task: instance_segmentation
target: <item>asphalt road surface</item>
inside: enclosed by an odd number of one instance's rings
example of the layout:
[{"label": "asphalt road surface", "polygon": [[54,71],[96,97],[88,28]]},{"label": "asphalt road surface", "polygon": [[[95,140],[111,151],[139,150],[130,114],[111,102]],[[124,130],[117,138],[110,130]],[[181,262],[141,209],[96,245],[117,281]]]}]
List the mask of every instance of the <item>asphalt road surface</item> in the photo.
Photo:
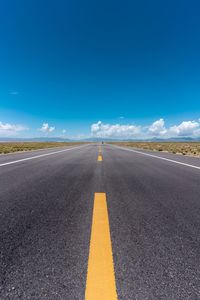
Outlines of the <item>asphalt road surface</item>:
[{"label": "asphalt road surface", "polygon": [[[108,288],[107,281],[110,277],[117,296],[104,297],[100,295],[92,300],[119,300],[189,299],[194,300],[200,299],[200,159],[169,154],[119,148],[111,145],[85,145],[78,147],[74,147],[69,150],[64,148],[5,155],[0,155],[0,300],[31,299],[38,300],[49,299],[90,300],[89,296],[85,296],[87,288],[92,289],[92,284],[101,285],[101,289]],[[89,273],[88,262],[91,253],[92,279],[86,279]],[[98,213],[98,207],[94,208],[94,195],[103,215]],[[107,263],[111,267],[104,277],[100,275],[107,267]],[[106,221],[98,228],[101,217]],[[107,258],[103,263],[101,254],[105,254]],[[103,247],[96,246],[104,243]],[[100,255],[97,262],[98,250]],[[106,202],[108,214],[106,214]],[[93,255],[97,250],[97,256]]]}]

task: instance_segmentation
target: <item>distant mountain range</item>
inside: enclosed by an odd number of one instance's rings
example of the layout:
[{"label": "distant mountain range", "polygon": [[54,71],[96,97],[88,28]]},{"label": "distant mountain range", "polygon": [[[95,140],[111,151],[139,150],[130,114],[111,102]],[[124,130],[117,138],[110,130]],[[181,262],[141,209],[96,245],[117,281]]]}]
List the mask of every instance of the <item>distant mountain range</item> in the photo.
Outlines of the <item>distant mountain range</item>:
[{"label": "distant mountain range", "polygon": [[196,138],[186,137],[175,137],[173,138],[174,137],[166,139],[157,138],[153,138],[149,140],[145,140],[147,141],[158,142],[165,142],[163,141],[170,142],[198,142],[200,141],[200,137]]},{"label": "distant mountain range", "polygon": [[0,137],[0,142],[77,142],[91,142],[108,141],[120,141],[116,139],[106,139],[91,137],[92,138],[78,139],[73,139],[58,137],[43,137],[29,138],[25,138],[11,137],[13,138],[7,137]]},{"label": "distant mountain range", "polygon": [[159,138],[145,139],[127,139],[107,138],[99,138],[93,137],[82,139],[71,139],[59,137],[46,137],[26,138],[22,138],[14,137],[16,138],[4,137],[0,137],[0,142],[77,142],[102,142],[100,141],[109,142],[117,142],[121,141],[128,142],[199,142],[200,140],[200,136],[199,138],[183,137],[173,138],[163,139]]},{"label": "distant mountain range", "polygon": [[29,138],[25,138],[11,137],[13,138],[7,137],[0,137],[0,142],[70,142],[75,140],[66,139],[59,137],[43,137]]}]

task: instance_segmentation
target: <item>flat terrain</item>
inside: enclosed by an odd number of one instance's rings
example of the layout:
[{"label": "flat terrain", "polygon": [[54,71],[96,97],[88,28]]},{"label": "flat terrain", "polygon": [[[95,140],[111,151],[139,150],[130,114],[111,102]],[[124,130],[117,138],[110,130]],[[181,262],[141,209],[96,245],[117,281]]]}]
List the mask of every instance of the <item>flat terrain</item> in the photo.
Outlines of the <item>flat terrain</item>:
[{"label": "flat terrain", "polygon": [[50,148],[61,147],[71,146],[83,144],[85,143],[77,142],[0,142],[0,154],[5,154],[15,152],[27,151],[34,150]]},{"label": "flat terrain", "polygon": [[[90,144],[68,148],[50,149],[4,155],[0,155],[0,300],[32,299],[37,300],[50,299],[84,300],[86,288],[91,290],[91,285],[103,287],[112,285],[107,284],[108,276],[98,277],[100,267],[103,275],[110,262],[109,226],[113,259],[114,276],[118,299],[123,300],[191,300],[200,300],[200,159],[160,152],[155,152],[115,146]],[[92,257],[91,263],[95,275],[88,284],[88,257]],[[105,298],[100,295],[94,300],[115,300],[115,296]],[[95,229],[92,239],[94,256],[91,255],[91,232]],[[109,224],[106,218],[105,194],[107,201]],[[93,213],[95,194],[97,199],[95,216]],[[113,280],[112,267],[109,268],[109,279]],[[101,213],[106,221],[101,225]],[[95,247],[95,242],[98,246],[101,240],[104,246]],[[103,262],[101,254],[105,254],[106,258]]]},{"label": "flat terrain", "polygon": [[114,144],[124,146],[149,150],[162,152],[163,151],[175,154],[189,155],[194,156],[200,157],[200,142],[116,142],[111,144]]}]

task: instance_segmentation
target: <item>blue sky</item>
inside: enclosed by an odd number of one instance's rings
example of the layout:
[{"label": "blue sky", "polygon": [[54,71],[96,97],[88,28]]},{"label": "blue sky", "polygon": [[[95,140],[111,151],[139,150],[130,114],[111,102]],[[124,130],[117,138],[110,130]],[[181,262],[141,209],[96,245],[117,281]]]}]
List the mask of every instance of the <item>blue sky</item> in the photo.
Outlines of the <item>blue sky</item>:
[{"label": "blue sky", "polygon": [[[155,135],[167,136],[172,135],[199,135],[200,101],[200,34],[199,1],[171,0],[163,2],[159,0],[121,1],[104,0],[100,1],[59,0],[55,1],[49,0],[1,0],[0,8],[0,136],[20,136],[24,137],[45,135],[56,136],[64,135],[72,137],[95,135],[133,137]],[[152,126],[159,126],[158,130],[151,131]]]}]

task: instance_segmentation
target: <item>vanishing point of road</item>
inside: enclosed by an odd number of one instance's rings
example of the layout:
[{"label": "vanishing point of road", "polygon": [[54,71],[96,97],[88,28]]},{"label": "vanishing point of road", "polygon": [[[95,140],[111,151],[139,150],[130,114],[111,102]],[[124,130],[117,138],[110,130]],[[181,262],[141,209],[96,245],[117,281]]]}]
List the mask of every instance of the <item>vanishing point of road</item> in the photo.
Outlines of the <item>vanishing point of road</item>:
[{"label": "vanishing point of road", "polygon": [[117,300],[169,300],[195,300],[200,299],[200,159],[197,158],[125,148],[109,145],[88,144],[75,147],[50,149],[4,155],[0,155],[0,300],[32,299],[37,300]]}]

